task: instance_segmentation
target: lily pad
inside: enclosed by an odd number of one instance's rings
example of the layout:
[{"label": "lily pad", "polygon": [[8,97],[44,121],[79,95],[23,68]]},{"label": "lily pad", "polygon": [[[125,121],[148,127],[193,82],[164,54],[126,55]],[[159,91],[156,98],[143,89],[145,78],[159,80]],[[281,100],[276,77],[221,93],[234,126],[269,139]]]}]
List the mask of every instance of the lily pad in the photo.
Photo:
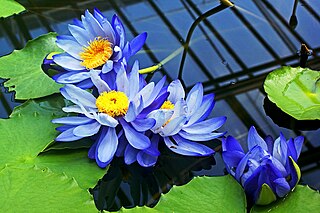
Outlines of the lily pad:
[{"label": "lily pad", "polygon": [[189,184],[182,186],[174,186],[170,191],[170,192],[162,196],[158,204],[154,208],[144,207],[138,207],[131,209],[121,209],[121,212],[196,212],[246,212],[246,200],[244,192],[241,186],[229,175],[225,176],[217,177],[200,177],[194,178]]},{"label": "lily pad", "polygon": [[264,83],[264,88],[268,96],[269,100],[275,103],[280,109],[298,120],[313,120],[320,119],[320,72],[300,67],[294,68],[286,66],[269,73]]},{"label": "lily pad", "polygon": [[9,55],[0,58],[0,78],[9,79],[4,84],[4,86],[9,88],[9,91],[15,91],[16,93],[15,98],[21,100],[25,100],[33,98],[37,98],[47,96],[59,92],[59,88],[63,85],[57,83],[44,73],[41,67],[43,60],[48,53],[61,51],[55,44],[56,37],[56,33],[50,33],[39,37],[33,40],[28,42],[25,47],[21,50],[15,50]]},{"label": "lily pad", "polygon": [[40,169],[34,166],[29,168],[6,166],[0,173],[0,189],[1,193],[0,200],[2,212],[81,212],[85,213],[93,212],[97,212],[93,200],[87,191],[80,188],[74,179],[62,174],[56,174],[47,169]]},{"label": "lily pad", "polygon": [[17,2],[13,0],[1,0],[1,4],[0,17],[5,18],[15,14],[21,13],[21,12],[25,11],[25,9],[22,5]]},{"label": "lily pad", "polygon": [[255,206],[251,209],[251,213],[269,212],[274,213],[280,212],[278,213],[287,212],[293,213],[308,212],[319,212],[320,206],[320,196],[319,192],[316,191],[311,189],[307,186],[297,185],[293,192],[289,193],[286,197],[279,200],[274,203],[271,204],[266,206]]}]

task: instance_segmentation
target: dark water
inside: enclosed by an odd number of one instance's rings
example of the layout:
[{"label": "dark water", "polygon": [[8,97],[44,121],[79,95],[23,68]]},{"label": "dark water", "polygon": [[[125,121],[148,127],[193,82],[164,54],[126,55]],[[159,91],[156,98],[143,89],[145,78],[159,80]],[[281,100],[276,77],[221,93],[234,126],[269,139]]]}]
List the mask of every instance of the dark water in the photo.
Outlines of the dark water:
[{"label": "dark water", "polygon": [[[277,138],[281,130],[287,138],[302,135],[307,139],[298,163],[302,172],[302,182],[320,190],[320,135],[319,122],[310,123],[314,130],[308,131],[309,124],[299,123],[281,114],[276,114],[275,122],[265,113],[276,113],[272,105],[266,101],[262,85],[267,73],[282,65],[298,66],[300,58],[297,53],[302,43],[306,44],[308,48],[313,50],[313,55],[308,57],[306,67],[320,70],[320,2],[316,0],[299,0],[295,6],[295,0],[279,0],[275,1],[259,0],[244,1],[234,0],[236,7],[222,9],[202,22],[196,27],[191,39],[190,45],[181,77],[189,90],[197,82],[202,82],[206,93],[215,92],[217,102],[211,116],[227,115],[228,119],[226,123],[220,130],[234,136],[244,145],[248,129],[253,124],[263,136],[269,134]],[[148,31],[148,38],[144,49],[135,58],[139,60],[142,68],[158,63],[180,48],[179,54],[164,65],[161,70],[150,76],[151,80],[158,80],[165,74],[169,76],[169,80],[177,78],[182,54],[181,47],[185,42],[190,26],[203,13],[220,5],[218,0],[143,0],[139,1],[127,0],[50,1],[42,0],[19,0],[30,12],[17,16],[0,20],[0,56],[8,54],[15,49],[21,49],[28,40],[53,30],[61,34],[68,34],[67,25],[74,18],[79,18],[86,8],[91,10],[95,7],[103,11],[104,15],[111,18],[114,13],[118,14],[127,29],[126,33],[129,39],[141,32]],[[110,174],[91,192],[96,195],[106,193],[110,196],[97,202],[102,208],[107,205],[109,209],[116,209],[122,205],[128,206],[145,204],[154,205],[154,199],[162,192],[168,191],[173,184],[180,185],[186,183],[195,175],[224,175],[224,167],[219,151],[214,158],[184,160],[170,153],[164,154],[155,169],[144,170],[134,167],[127,167],[117,160],[113,163]],[[13,102],[12,94],[6,93],[2,86],[1,91],[0,117],[6,118],[17,103]],[[112,187],[107,183],[112,183]]]}]

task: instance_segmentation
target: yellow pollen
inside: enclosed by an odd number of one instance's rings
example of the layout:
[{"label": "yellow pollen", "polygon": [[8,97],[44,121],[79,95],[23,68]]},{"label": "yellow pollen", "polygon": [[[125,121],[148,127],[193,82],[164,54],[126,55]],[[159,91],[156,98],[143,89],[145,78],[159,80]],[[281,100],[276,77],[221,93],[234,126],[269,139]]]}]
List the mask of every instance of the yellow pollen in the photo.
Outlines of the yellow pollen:
[{"label": "yellow pollen", "polygon": [[174,109],[174,105],[171,101],[167,100],[167,102],[166,100],[160,108],[161,109]]},{"label": "yellow pollen", "polygon": [[80,53],[80,57],[82,60],[81,65],[86,67],[87,69],[91,69],[96,68],[104,64],[111,56],[113,52],[112,45],[108,40],[100,37],[98,37],[94,39],[96,40],[90,42],[88,46],[83,48],[83,52]]},{"label": "yellow pollen", "polygon": [[120,91],[115,91],[113,90],[109,92],[102,92],[99,96],[96,101],[96,105],[98,109],[99,112],[105,113],[113,117],[115,117],[124,116],[127,112],[129,104],[129,102],[128,98],[125,93],[124,93]]}]

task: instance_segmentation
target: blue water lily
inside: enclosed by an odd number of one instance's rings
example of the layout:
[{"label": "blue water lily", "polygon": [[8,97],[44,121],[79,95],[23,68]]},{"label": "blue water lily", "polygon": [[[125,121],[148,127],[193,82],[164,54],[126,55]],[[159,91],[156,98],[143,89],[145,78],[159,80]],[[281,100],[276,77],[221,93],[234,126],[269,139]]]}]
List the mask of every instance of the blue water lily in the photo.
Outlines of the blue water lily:
[{"label": "blue water lily", "polygon": [[214,94],[203,95],[203,87],[201,83],[197,83],[191,90],[185,100],[185,92],[180,80],[175,80],[169,84],[167,91],[169,92],[169,96],[160,109],[152,111],[148,116],[148,118],[155,118],[156,123],[152,130],[154,134],[159,134],[163,139],[167,147],[174,152],[182,155],[191,156],[205,156],[212,155],[215,151],[200,143],[214,139],[224,135],[226,133],[214,132],[225,123],[227,117],[223,116],[206,119],[212,111],[215,104],[214,98]]},{"label": "blue water lily", "polygon": [[222,140],[222,156],[228,171],[244,188],[248,198],[256,204],[265,205],[275,201],[277,197],[283,197],[290,192],[290,190],[294,188],[300,179],[300,169],[296,163],[301,151],[304,139],[302,136],[300,136],[286,140],[286,139],[281,132],[280,135],[275,141],[271,136],[268,136],[264,139],[259,135],[254,127],[251,127],[248,134],[248,152],[244,153],[243,149],[236,139],[230,136]]},{"label": "blue water lily", "polygon": [[164,78],[156,84],[153,82],[146,84],[138,73],[139,67],[136,61],[132,68],[131,72],[127,73],[123,66],[118,72],[114,80],[115,84],[110,86],[100,78],[98,70],[91,70],[89,73],[91,79],[97,90],[97,97],[87,91],[70,84],[65,85],[61,90],[61,94],[76,105],[66,106],[62,110],[68,113],[76,113],[79,115],[59,118],[52,120],[53,123],[64,124],[56,129],[62,133],[56,137],[56,141],[64,142],[73,141],[86,137],[94,136],[95,142],[89,150],[89,158],[95,159],[97,163],[100,167],[106,167],[113,158],[120,144],[128,143],[137,150],[143,150],[149,148],[151,145],[150,139],[144,133],[152,128],[156,122],[153,118],[147,118],[144,113],[156,106],[155,102],[163,103],[167,95],[159,96],[166,78]]},{"label": "blue water lily", "polygon": [[111,23],[103,15],[98,9],[94,9],[94,13],[92,15],[87,9],[84,15],[81,16],[81,21],[76,19],[72,25],[69,25],[69,30],[72,35],[61,35],[57,37],[57,44],[64,52],[53,56],[54,63],[62,67],[64,70],[53,77],[58,83],[67,84],[76,84],[83,88],[89,88],[93,86],[90,77],[89,69],[101,69],[103,74],[111,71],[118,72],[121,68],[123,63],[125,66],[130,57],[137,53],[142,47],[145,42],[147,34],[143,33],[139,35],[129,42],[126,39],[125,30],[123,25],[117,15],[113,16]]}]

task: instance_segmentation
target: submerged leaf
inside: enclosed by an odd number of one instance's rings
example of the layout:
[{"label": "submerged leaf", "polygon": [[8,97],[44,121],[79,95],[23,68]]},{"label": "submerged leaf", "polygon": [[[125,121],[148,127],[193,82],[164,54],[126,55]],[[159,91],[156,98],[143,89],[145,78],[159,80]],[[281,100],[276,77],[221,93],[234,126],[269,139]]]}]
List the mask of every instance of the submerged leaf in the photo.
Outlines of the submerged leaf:
[{"label": "submerged leaf", "polygon": [[273,102],[281,109],[288,114],[295,118],[299,120],[311,120],[320,119],[320,72],[311,70],[306,68],[302,68],[282,67],[282,68],[275,70],[268,75],[264,83],[264,88],[267,94],[269,99]]},{"label": "submerged leaf", "polygon": [[15,91],[16,93],[15,99],[24,100],[32,98],[37,98],[47,96],[57,92],[59,92],[59,88],[63,85],[58,84],[48,76],[44,73],[41,67],[43,60],[48,53],[61,50],[55,44],[56,37],[56,33],[50,33],[39,37],[33,40],[28,42],[25,47],[21,50],[15,50],[9,55],[0,58],[0,78],[10,79],[4,83],[4,86],[9,88],[9,91]]},{"label": "submerged leaf", "polygon": [[182,186],[176,186],[171,189],[170,192],[162,196],[158,204],[154,208],[144,207],[138,207],[131,209],[121,209],[121,212],[246,212],[246,200],[244,192],[241,186],[229,175],[225,176],[219,177],[198,177],[193,179],[189,184]]},{"label": "submerged leaf", "polygon": [[320,198],[320,194],[316,191],[311,189],[307,186],[297,185],[293,192],[290,193],[285,197],[269,205],[265,206],[255,206],[251,209],[251,213],[268,212],[293,212],[291,213],[298,212],[319,212]]},{"label": "submerged leaf", "polygon": [[25,11],[25,9],[22,5],[17,2],[13,0],[1,0],[1,4],[0,17],[5,18],[15,14],[21,13],[21,12]]}]

